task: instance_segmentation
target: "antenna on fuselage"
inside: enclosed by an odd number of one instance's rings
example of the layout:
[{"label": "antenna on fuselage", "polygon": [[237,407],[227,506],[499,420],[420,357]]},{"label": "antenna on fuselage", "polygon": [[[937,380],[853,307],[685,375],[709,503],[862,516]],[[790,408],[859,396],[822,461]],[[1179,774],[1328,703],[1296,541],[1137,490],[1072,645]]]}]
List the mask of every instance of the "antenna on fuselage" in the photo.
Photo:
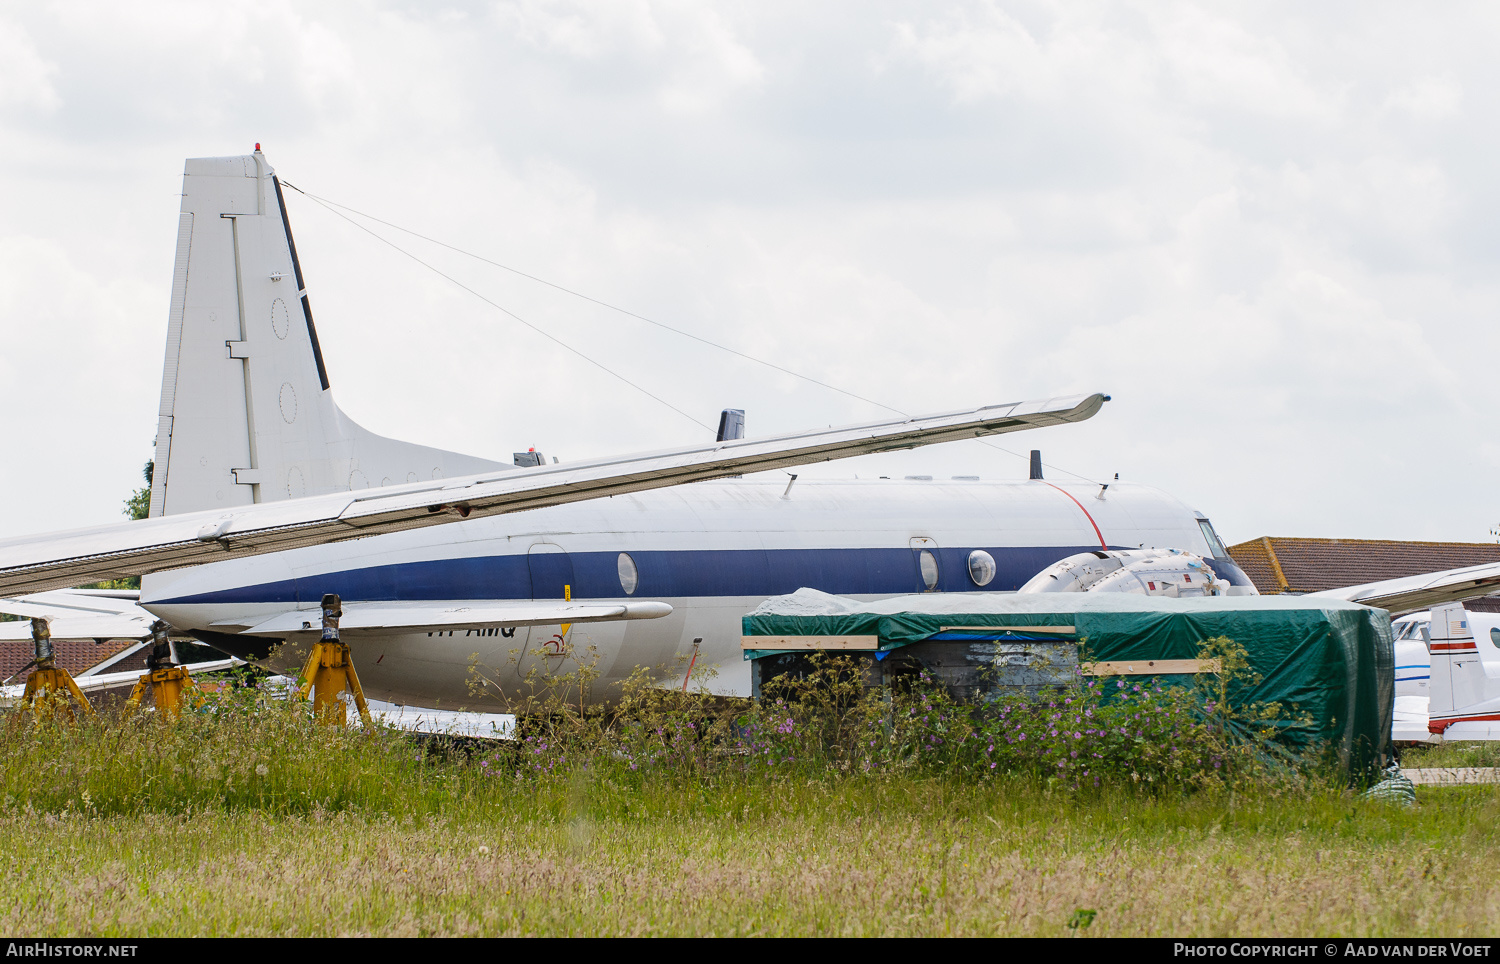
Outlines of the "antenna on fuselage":
[{"label": "antenna on fuselage", "polygon": [[[745,438],[745,410],[733,409],[725,409],[721,411],[716,441],[721,442]],[[737,479],[743,476],[735,475],[730,477]]]},{"label": "antenna on fuselage", "polygon": [[725,409],[721,412],[716,441],[720,442],[745,438],[745,410],[731,409]]},{"label": "antenna on fuselage", "polygon": [[1029,480],[1043,480],[1043,470],[1040,450],[1030,450],[1030,469]]}]

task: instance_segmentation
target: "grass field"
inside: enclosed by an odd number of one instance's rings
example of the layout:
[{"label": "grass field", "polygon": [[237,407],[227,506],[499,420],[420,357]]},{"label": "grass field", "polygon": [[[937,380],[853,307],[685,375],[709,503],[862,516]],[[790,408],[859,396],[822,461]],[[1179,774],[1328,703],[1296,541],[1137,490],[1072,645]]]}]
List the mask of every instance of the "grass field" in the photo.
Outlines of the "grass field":
[{"label": "grass field", "polygon": [[[1500,931],[1500,795],[1492,788],[1420,788],[1416,808],[1363,799],[1328,774],[1275,779],[1222,740],[1211,724],[1172,716],[1174,704],[1132,703],[1110,720],[1157,714],[1161,736],[1064,730],[1096,718],[1062,703],[979,730],[922,696],[901,717],[823,716],[776,704],[767,715],[737,717],[744,738],[728,756],[725,730],[708,739],[709,703],[645,710],[621,723],[558,717],[509,749],[434,753],[398,734],[318,726],[301,707],[239,695],[171,727],[141,716],[84,723],[0,726],[0,930],[23,936],[280,935],[855,935],[1486,936]],[[1026,728],[1032,737],[1000,753],[1006,735]],[[1489,754],[1444,748],[1454,759],[1487,761]],[[1167,782],[1196,760],[1197,777]]]},{"label": "grass field", "polygon": [[1253,801],[1197,796],[1156,802],[1126,790],[1076,798],[1017,783],[890,777],[694,784],[575,776],[455,788],[453,799],[425,813],[390,816],[356,810],[277,816],[252,810],[101,817],[9,811],[0,822],[7,867],[0,877],[0,929],[12,934],[43,935],[801,935],[1065,935],[1077,910],[1098,912],[1082,935],[1493,935],[1499,926],[1500,805],[1488,789],[1425,790],[1412,810],[1337,796]]}]

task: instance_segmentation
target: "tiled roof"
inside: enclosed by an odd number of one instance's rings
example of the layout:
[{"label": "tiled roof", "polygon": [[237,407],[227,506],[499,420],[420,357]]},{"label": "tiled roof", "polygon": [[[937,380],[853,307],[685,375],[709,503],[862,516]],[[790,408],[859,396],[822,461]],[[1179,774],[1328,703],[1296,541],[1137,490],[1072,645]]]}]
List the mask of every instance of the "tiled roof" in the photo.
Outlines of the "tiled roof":
[{"label": "tiled roof", "polygon": [[[56,664],[75,675],[94,666],[132,644],[131,641],[112,640],[104,644],[97,644],[91,641],[53,640]],[[34,646],[30,640],[0,642],[0,681],[18,672],[30,662],[34,654]],[[145,668],[145,650],[111,667],[111,672]],[[26,677],[22,676],[12,682],[20,682]]]},{"label": "tiled roof", "polygon": [[1495,562],[1500,562],[1500,544],[1472,543],[1413,542],[1385,540],[1331,539],[1283,537],[1265,537],[1228,547],[1229,554],[1263,594],[1320,591],[1405,576]]}]

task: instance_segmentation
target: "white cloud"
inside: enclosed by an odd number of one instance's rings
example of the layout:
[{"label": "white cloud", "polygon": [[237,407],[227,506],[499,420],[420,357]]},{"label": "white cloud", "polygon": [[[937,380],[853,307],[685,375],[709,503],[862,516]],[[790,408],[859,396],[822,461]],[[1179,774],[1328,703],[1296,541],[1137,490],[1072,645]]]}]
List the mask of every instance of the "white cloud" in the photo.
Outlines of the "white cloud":
[{"label": "white cloud", "polygon": [[53,84],[53,78],[57,72],[57,67],[42,56],[25,27],[6,18],[0,20],[0,109],[28,109],[51,111],[59,106],[61,99]]},{"label": "white cloud", "polygon": [[1167,72],[1159,93],[1202,106],[1290,118],[1328,118],[1337,111],[1341,85],[1316,85],[1306,77],[1306,65],[1299,63],[1272,32],[1252,29],[1240,20],[1216,7],[1182,4],[1166,8],[1166,12],[1151,17],[1154,39],[1158,42]]},{"label": "white cloud", "polygon": [[[483,7],[319,4],[36,7],[0,34],[0,128],[12,149],[1,159],[0,318],[26,335],[0,357],[0,376],[31,391],[32,359],[71,359],[48,371],[56,412],[15,423],[54,439],[76,420],[91,462],[69,463],[67,487],[0,473],[7,531],[42,528],[46,519],[110,520],[146,454],[155,401],[182,157],[243,151],[259,139],[284,177],[313,191],[911,411],[1102,387],[1117,398],[1094,422],[1011,443],[1086,474],[1153,482],[1209,511],[1231,539],[1271,534],[1483,538],[1497,515],[1487,474],[1500,465],[1483,406],[1500,302],[1488,142],[1496,107],[1464,93],[1494,83],[1479,12],[1240,6],[1005,3],[706,6],[680,3],[507,3]],[[501,457],[531,444],[565,457],[666,445],[701,436],[694,427],[295,195],[289,201],[333,383],[345,408],[376,431]],[[744,405],[754,432],[877,416],[880,411],[405,238],[401,243],[702,419]],[[890,470],[1019,475],[1025,463],[976,445],[889,456]],[[1462,453],[1462,471],[1437,480],[1403,454],[1438,449]],[[112,378],[118,387],[107,419],[72,406]]]},{"label": "white cloud", "polygon": [[1457,77],[1449,71],[1439,75],[1420,77],[1391,92],[1386,101],[1386,106],[1392,109],[1403,111],[1421,119],[1438,119],[1456,115],[1461,108],[1463,97],[1463,88]]}]

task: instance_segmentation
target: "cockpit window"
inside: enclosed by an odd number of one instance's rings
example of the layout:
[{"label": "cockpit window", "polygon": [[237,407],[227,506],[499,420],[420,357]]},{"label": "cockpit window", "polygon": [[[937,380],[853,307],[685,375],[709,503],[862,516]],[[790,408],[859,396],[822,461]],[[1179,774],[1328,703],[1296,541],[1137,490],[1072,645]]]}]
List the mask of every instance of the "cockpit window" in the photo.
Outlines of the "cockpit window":
[{"label": "cockpit window", "polygon": [[1398,641],[1419,638],[1423,621],[1415,619],[1410,619],[1392,622],[1393,640]]},{"label": "cockpit window", "polygon": [[1199,525],[1214,557],[1222,558],[1228,555],[1221,541],[1214,530],[1210,521],[1206,519],[1199,519]]}]

